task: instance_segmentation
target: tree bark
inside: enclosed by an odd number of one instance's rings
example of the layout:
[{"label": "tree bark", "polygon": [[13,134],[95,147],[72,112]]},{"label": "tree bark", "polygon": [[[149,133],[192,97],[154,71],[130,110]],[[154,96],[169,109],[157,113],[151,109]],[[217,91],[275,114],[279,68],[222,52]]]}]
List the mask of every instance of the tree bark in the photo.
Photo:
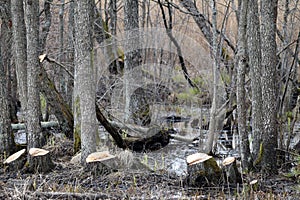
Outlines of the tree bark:
[{"label": "tree bark", "polygon": [[223,123],[222,119],[224,119],[224,115],[220,115],[219,110],[221,107],[221,97],[220,95],[222,94],[220,86],[220,74],[219,67],[220,63],[219,59],[220,59],[218,48],[217,23],[217,15],[216,4],[215,0],[211,0],[212,18],[213,28],[212,33],[212,43],[213,41],[212,49],[213,65],[213,97],[212,104],[210,112],[210,119],[208,136],[207,141],[205,148],[205,153],[210,154],[215,152],[217,146],[217,140],[219,135],[218,133],[223,127]]},{"label": "tree bark", "polygon": [[[67,70],[70,71],[73,75],[74,73],[74,50],[74,8],[74,2],[70,2],[69,6],[68,21],[68,47],[69,51],[67,55],[65,56],[67,57],[66,59],[71,63],[71,67]],[[72,108],[73,89],[74,85],[74,80],[72,77],[68,76],[67,75],[66,86],[66,101],[70,108]],[[72,123],[72,129],[73,127],[73,121]]]},{"label": "tree bark", "polygon": [[[75,2],[75,13],[74,17],[75,21],[75,45],[74,43],[75,51],[75,89],[77,90],[74,95],[74,105],[76,112],[75,119],[76,123],[75,126],[76,138],[80,135],[81,139],[81,160],[82,164],[85,164],[85,160],[89,154],[96,151],[96,139],[97,129],[95,103],[96,94],[95,85],[95,67],[93,62],[94,58],[93,44],[92,39],[92,24],[93,20],[91,16],[91,1],[89,0]],[[80,122],[77,121],[78,117]]]},{"label": "tree bark", "polygon": [[263,105],[264,120],[263,121],[264,125],[263,146],[262,171],[266,174],[273,174],[277,173],[277,158],[276,149],[278,146],[277,137],[277,120],[278,104],[277,97],[278,93],[277,81],[278,83],[277,71],[276,38],[277,1],[278,0],[269,1],[263,0],[261,3],[261,27],[262,65],[263,74],[262,79],[262,89],[264,98]]},{"label": "tree bark", "polygon": [[0,45],[0,114],[1,112],[0,119],[0,154],[6,153],[6,155],[10,155],[13,151],[15,146],[11,129],[10,124],[11,123],[8,105],[8,97],[7,84],[6,71],[3,65],[2,58],[2,45]]},{"label": "tree bark", "polygon": [[210,26],[209,27],[207,21],[204,16],[204,15],[201,14],[196,7],[196,6],[192,0],[181,0],[180,2],[182,6],[186,9],[191,13],[193,18],[197,25],[200,29],[202,33],[210,45],[214,44],[213,43],[212,32]]},{"label": "tree bark", "polygon": [[57,90],[54,84],[49,78],[47,73],[43,67],[42,69],[41,67],[39,76],[40,88],[41,93],[46,97],[47,103],[50,108],[51,112],[55,115],[60,125],[61,129],[66,136],[70,139],[73,139],[73,127],[74,121],[73,114],[71,110],[69,105],[66,103],[61,95]]},{"label": "tree bark", "polygon": [[26,117],[27,119],[28,149],[35,147],[40,148],[43,144],[41,143],[42,139],[40,122],[41,112],[40,107],[39,88],[38,75],[40,70],[39,65],[39,59],[38,61],[39,51],[38,49],[39,45],[39,10],[39,3],[35,1],[27,0],[25,2],[25,22],[26,26],[27,48],[27,84],[28,100]]},{"label": "tree bark", "polygon": [[13,51],[15,63],[17,78],[18,85],[19,99],[21,103],[22,109],[22,111],[26,113],[27,101],[27,67],[25,64],[27,59],[26,50],[26,44],[27,46],[26,37],[26,29],[24,19],[23,1],[17,0],[12,0],[11,3],[12,22],[13,38]]},{"label": "tree bark", "polygon": [[140,65],[141,60],[141,56],[139,48],[138,49],[139,43],[139,31],[137,30],[139,27],[139,23],[138,0],[124,0],[124,27],[126,40],[125,45],[126,53],[125,51],[124,68],[125,71],[124,76],[124,84],[125,106],[125,122],[130,118],[129,114],[130,104],[130,97],[133,90],[133,84],[137,81],[137,77],[131,77],[132,70]]},{"label": "tree bark", "polygon": [[262,86],[261,79],[262,75],[261,68],[261,49],[260,30],[259,18],[258,7],[258,2],[259,1],[255,0],[248,4],[248,12],[247,27],[248,33],[247,42],[249,61],[250,72],[252,101],[251,102],[252,110],[251,114],[252,134],[253,139],[252,146],[252,156],[253,160],[259,159],[258,158],[260,146],[262,139],[263,128],[262,117],[263,100],[262,99]]},{"label": "tree bark", "polygon": [[242,3],[238,29],[238,47],[237,58],[238,62],[237,75],[237,101],[238,123],[238,128],[240,140],[240,146],[242,165],[244,170],[248,171],[250,164],[251,160],[249,144],[247,128],[247,113],[245,84],[246,68],[248,58],[247,53],[247,35],[246,31],[247,25],[247,12],[248,0],[244,0]]}]

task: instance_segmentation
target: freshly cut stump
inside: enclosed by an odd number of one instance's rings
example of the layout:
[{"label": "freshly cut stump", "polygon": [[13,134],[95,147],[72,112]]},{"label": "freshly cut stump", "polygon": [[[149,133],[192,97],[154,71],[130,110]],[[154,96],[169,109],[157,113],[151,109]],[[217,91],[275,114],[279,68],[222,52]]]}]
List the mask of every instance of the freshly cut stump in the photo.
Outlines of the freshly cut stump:
[{"label": "freshly cut stump", "polygon": [[113,169],[105,164],[104,161],[111,160],[109,159],[115,158],[115,156],[110,154],[108,151],[104,151],[100,152],[95,152],[90,154],[86,159],[85,171],[89,171],[95,176],[100,176],[109,174],[113,171],[114,171]]},{"label": "freshly cut stump", "polygon": [[32,148],[29,150],[29,154],[31,157],[31,161],[29,164],[29,169],[32,171],[42,173],[46,173],[52,170],[55,166],[56,165],[52,162],[50,154],[48,150],[46,150],[38,148]]},{"label": "freshly cut stump", "polygon": [[188,163],[187,169],[188,173],[187,180],[187,184],[190,186],[196,187],[211,186],[216,186],[220,184],[221,182],[221,174],[222,174],[221,170],[217,164],[217,163],[213,157],[208,155],[204,153],[197,153],[191,155],[187,157],[187,165]]},{"label": "freshly cut stump", "polygon": [[12,171],[18,170],[22,169],[24,165],[26,162],[26,157],[24,153],[26,152],[26,149],[23,149],[13,154],[6,159],[3,163],[5,167],[5,170]]},{"label": "freshly cut stump", "polygon": [[225,178],[226,178],[225,182],[228,183],[236,185],[238,183],[242,183],[242,178],[240,173],[238,169],[236,164],[236,160],[235,157],[228,157],[224,159],[222,163],[224,172],[225,174]]}]

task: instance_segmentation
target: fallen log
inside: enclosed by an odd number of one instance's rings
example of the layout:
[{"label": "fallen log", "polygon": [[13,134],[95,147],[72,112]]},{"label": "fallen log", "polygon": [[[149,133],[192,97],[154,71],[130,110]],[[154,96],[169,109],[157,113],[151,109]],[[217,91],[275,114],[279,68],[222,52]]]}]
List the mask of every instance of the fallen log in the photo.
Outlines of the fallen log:
[{"label": "fallen log", "polygon": [[158,150],[164,147],[169,144],[170,139],[172,138],[171,135],[175,133],[175,130],[171,129],[167,129],[169,130],[161,130],[157,133],[154,135],[150,137],[132,140],[130,140],[131,137],[126,138],[125,141],[127,145],[127,148],[133,151],[138,152],[142,152],[153,151]]},{"label": "fallen log", "polygon": [[[43,128],[58,127],[59,125],[59,123],[54,121],[49,121],[51,122],[41,122],[41,127]],[[16,124],[11,124],[12,130],[22,130],[26,128],[25,123],[20,123]]]},{"label": "fallen log", "polygon": [[[129,135],[123,139],[122,134],[122,129],[119,127],[114,126],[111,122],[108,121],[102,113],[97,104],[96,107],[96,115],[97,119],[104,127],[112,137],[116,143],[118,147],[124,149],[128,149],[132,151],[139,152],[152,151],[157,150],[166,146],[169,142],[172,134],[176,133],[176,131],[172,129],[153,129],[158,131],[153,135],[149,137],[143,138],[132,137]],[[144,132],[147,129],[143,129]]]}]

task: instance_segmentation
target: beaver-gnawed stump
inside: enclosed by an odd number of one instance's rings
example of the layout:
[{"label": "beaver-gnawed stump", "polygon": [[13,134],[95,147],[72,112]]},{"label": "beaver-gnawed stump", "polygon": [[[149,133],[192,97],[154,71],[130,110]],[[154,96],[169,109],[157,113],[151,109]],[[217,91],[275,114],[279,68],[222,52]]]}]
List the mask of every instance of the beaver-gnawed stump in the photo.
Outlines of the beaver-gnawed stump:
[{"label": "beaver-gnawed stump", "polygon": [[197,153],[191,155],[187,157],[187,165],[188,163],[187,169],[188,175],[186,179],[188,185],[191,186],[195,187],[212,186],[216,186],[221,184],[222,182],[222,172],[218,165],[216,161],[213,157],[208,155],[204,153]]},{"label": "beaver-gnawed stump", "polygon": [[52,161],[51,158],[49,151],[47,150],[42,149],[38,148],[31,148],[29,151],[29,156],[31,156],[30,162],[29,165],[29,170],[34,172],[45,173],[46,173],[54,169],[55,165]]},{"label": "beaver-gnawed stump", "polygon": [[108,151],[103,151],[101,152],[96,152],[89,154],[87,158],[86,157],[85,171],[87,171],[91,172],[92,175],[97,176],[101,176],[109,174],[115,170],[105,164],[104,161],[111,160],[109,159],[115,158],[115,156],[110,154]]},{"label": "beaver-gnawed stump", "polygon": [[235,157],[228,157],[224,159],[222,163],[223,167],[222,169],[223,169],[225,176],[225,182],[228,183],[235,185],[238,183],[242,183],[242,179],[241,174],[238,169],[236,164],[236,160]]}]

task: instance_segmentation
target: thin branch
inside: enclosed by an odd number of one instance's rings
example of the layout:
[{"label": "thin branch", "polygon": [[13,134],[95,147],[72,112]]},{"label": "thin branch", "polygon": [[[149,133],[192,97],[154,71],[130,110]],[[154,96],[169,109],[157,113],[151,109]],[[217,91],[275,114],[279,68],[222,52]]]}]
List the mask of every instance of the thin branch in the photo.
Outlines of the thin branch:
[{"label": "thin branch", "polygon": [[199,87],[190,79],[188,72],[186,68],[184,58],[183,59],[181,48],[177,41],[174,37],[172,33],[172,28],[171,30],[169,26],[168,28],[168,24],[166,18],[166,17],[162,3],[158,0],[158,3],[160,7],[162,13],[164,25],[166,29],[166,31],[168,36],[175,46],[178,54],[180,64],[183,71],[184,76],[185,78],[188,82],[190,86],[200,91]]},{"label": "thin branch", "polygon": [[[199,18],[202,22],[202,23],[206,23],[208,24],[210,28],[212,28],[212,24],[204,15],[200,13],[196,7],[195,6],[194,10],[190,10],[192,9],[186,5],[181,1],[181,4],[188,10],[186,11],[182,9],[177,5],[171,2],[170,3],[174,8],[185,14],[191,15],[191,16]],[[223,38],[226,43],[231,49],[234,52],[236,52],[236,50],[235,46],[226,35],[219,30],[217,28],[217,34],[218,34]],[[206,26],[204,27],[200,27],[201,30],[207,40],[210,45],[212,45],[210,37],[211,34],[205,34],[206,31],[203,30],[203,28],[209,28]],[[195,19],[196,23],[198,22]]]},{"label": "thin branch", "polygon": [[54,59],[48,57],[48,55],[45,55],[45,58],[39,62],[43,62],[43,60],[46,60],[50,63],[54,63],[62,68],[69,74],[72,79],[74,79],[74,75],[67,69],[67,67]]}]

